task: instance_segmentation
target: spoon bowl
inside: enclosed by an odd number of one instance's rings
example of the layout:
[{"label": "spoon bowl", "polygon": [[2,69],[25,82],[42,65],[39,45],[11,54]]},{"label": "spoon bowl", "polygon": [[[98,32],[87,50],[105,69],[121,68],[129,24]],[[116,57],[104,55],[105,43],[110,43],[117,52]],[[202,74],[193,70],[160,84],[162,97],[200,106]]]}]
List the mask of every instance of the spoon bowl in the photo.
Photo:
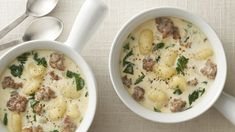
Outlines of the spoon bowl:
[{"label": "spoon bowl", "polygon": [[3,44],[0,45],[0,51],[26,41],[37,40],[54,40],[62,33],[63,29],[63,22],[57,18],[51,17],[45,17],[37,19],[33,21],[32,21],[28,28],[26,29],[24,34],[23,37],[17,40],[14,40],[10,42]]},{"label": "spoon bowl", "polygon": [[56,18],[52,17],[42,17],[44,18],[40,18],[33,21],[26,30],[22,39],[23,41],[38,40],[38,39],[45,40],[55,40],[61,34],[63,29],[63,25],[62,21]]},{"label": "spoon bowl", "polygon": [[59,0],[28,0],[26,9],[26,13],[32,16],[39,17],[46,15],[52,11],[55,7],[57,4]]}]

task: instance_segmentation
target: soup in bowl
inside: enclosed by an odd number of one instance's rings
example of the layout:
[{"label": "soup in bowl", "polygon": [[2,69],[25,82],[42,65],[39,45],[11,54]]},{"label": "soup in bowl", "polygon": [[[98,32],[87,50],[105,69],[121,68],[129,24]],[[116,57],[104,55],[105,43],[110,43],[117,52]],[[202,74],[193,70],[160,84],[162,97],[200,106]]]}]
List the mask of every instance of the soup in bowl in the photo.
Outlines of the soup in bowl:
[{"label": "soup in bowl", "polygon": [[1,82],[0,91],[3,99],[0,102],[0,113],[4,125],[8,126],[9,131],[15,132],[20,131],[24,132],[33,131],[60,131],[73,132],[78,128],[82,120],[85,115],[88,103],[88,96],[89,96],[84,76],[78,65],[65,55],[59,52],[50,50],[35,50],[33,51],[26,52],[16,57],[16,59],[4,69],[1,75]]},{"label": "soup in bowl", "polygon": [[120,69],[122,81],[123,84],[133,98],[143,106],[153,111],[160,112],[180,112],[189,109],[195,105],[209,88],[214,81],[217,71],[217,65],[214,58],[214,52],[209,41],[203,32],[195,25],[185,20],[173,17],[163,16],[147,21],[140,25],[132,32],[128,36],[124,42],[120,58]]},{"label": "soup in bowl", "polygon": [[197,117],[211,107],[219,97],[224,86],[227,68],[225,54],[221,43],[214,31],[200,18],[186,11],[180,9],[167,7],[157,8],[148,10],[136,15],[124,25],[118,33],[113,43],[110,54],[109,63],[109,71],[114,88],[120,98],[127,107],[137,114],[147,119],[158,122],[169,123],[173,123],[185,121]]}]

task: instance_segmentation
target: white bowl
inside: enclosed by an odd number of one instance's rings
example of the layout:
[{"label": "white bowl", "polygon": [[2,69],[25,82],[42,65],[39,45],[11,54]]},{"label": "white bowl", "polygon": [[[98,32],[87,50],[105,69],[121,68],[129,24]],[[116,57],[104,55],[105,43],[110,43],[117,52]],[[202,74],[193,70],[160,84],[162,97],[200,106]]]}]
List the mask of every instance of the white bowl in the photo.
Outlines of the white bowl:
[{"label": "white bowl", "polygon": [[[86,112],[82,122],[81,123],[77,131],[82,132],[84,132],[88,130],[93,120],[95,114],[97,101],[96,81],[93,74],[91,70],[83,58],[73,49],[67,45],[59,43],[60,42],[50,41],[30,41],[32,42],[27,42],[18,46],[15,47],[7,52],[2,56],[1,55],[0,64],[0,73],[18,56],[25,52],[42,49],[58,51],[64,54],[70,58],[78,65],[81,70],[82,74],[84,75],[84,79],[86,82],[88,90],[89,95],[88,98],[88,103]],[[0,131],[5,130],[5,128],[1,122],[0,127]]]},{"label": "white bowl", "polygon": [[[226,78],[227,66],[224,50],[220,41],[216,34],[212,29],[205,21],[198,17],[186,11],[180,9],[169,7],[164,7],[162,8],[156,8],[145,11],[137,15],[132,18],[126,23],[124,25],[118,33],[113,42],[110,54],[109,63],[109,70],[113,86],[118,95],[124,104],[135,113],[142,117],[153,121],[165,123],[174,123],[189,120],[196,117],[200,115],[207,110],[213,105],[220,95],[223,89],[225,82]],[[163,16],[171,16],[183,19],[193,23],[201,29],[205,34],[208,38],[212,45],[216,57],[216,61],[218,68],[217,75],[214,82],[209,90],[205,94],[203,98],[199,103],[188,110],[176,113],[160,113],[154,112],[145,108],[138,103],[132,98],[124,87],[122,83],[119,68],[120,52],[121,54],[122,45],[127,36],[131,32],[139,25],[148,20],[156,18]]]},{"label": "white bowl", "polygon": [[[89,93],[88,100],[88,104],[86,112],[80,125],[75,132],[87,132],[93,120],[96,110],[97,98],[96,81],[92,72],[89,66],[80,54],[83,47],[102,21],[105,15],[107,10],[107,6],[100,0],[86,0],[81,8],[79,13],[75,21],[71,31],[69,37],[65,43],[63,44],[59,42],[53,41],[34,41],[26,42],[15,47],[14,47],[3,55],[1,56],[0,61],[0,73],[18,56],[25,52],[35,50],[42,49],[58,51],[64,54],[73,60],[79,67],[84,76],[84,79],[87,85],[88,93]],[[0,122],[0,131],[6,131],[6,127]]]}]

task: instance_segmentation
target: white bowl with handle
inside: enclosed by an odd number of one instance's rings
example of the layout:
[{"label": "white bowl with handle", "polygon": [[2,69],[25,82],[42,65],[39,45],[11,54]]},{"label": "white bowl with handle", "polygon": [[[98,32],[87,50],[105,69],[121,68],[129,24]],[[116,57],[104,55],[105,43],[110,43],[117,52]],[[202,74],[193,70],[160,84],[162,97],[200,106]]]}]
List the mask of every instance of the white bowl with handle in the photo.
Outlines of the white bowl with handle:
[{"label": "white bowl with handle", "polygon": [[[157,122],[168,123],[175,123],[189,120],[194,118],[200,115],[206,111],[215,104],[215,107],[220,111],[231,121],[235,124],[235,99],[232,97],[222,92],[224,87],[227,71],[227,66],[226,59],[223,47],[218,37],[211,27],[201,18],[181,9],[170,7],[164,7],[160,8],[154,8],[140,13],[131,18],[128,22],[126,22],[116,36],[113,42],[109,58],[109,71],[112,83],[115,90],[118,95],[124,104],[135,113],[139,115],[144,118]],[[162,16],[169,16],[184,19],[194,24],[200,28],[205,34],[210,42],[215,53],[217,66],[218,68],[217,75],[214,82],[211,87],[205,94],[202,100],[196,105],[190,109],[181,112],[175,113],[162,113],[154,112],[145,108],[138,103],[132,98],[124,87],[122,83],[121,78],[119,67],[119,63],[122,45],[128,34],[134,30],[138,26],[144,22]]]},{"label": "white bowl with handle", "polygon": [[[0,59],[0,73],[18,56],[28,51],[43,49],[48,50],[58,51],[64,54],[73,60],[79,67],[84,76],[85,82],[86,80],[89,95],[88,98],[88,105],[87,110],[80,125],[76,131],[79,132],[87,132],[93,120],[96,111],[97,97],[96,85],[96,81],[92,72],[89,66],[80,54],[80,52],[87,41],[100,24],[107,10],[106,5],[100,0],[86,0],[81,8],[79,13],[75,21],[68,39],[64,44],[54,41],[42,41],[40,40],[23,43],[11,49],[2,55]],[[7,131],[5,127],[1,122],[0,127],[0,131]]]}]

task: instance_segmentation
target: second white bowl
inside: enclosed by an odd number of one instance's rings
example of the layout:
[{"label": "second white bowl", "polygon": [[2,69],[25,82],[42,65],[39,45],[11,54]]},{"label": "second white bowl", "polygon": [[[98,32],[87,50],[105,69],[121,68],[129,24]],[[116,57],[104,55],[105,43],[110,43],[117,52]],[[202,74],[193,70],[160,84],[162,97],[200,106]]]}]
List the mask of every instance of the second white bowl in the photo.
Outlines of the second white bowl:
[{"label": "second white bowl", "polygon": [[[200,115],[207,110],[213,105],[220,95],[223,89],[225,83],[226,77],[227,67],[225,54],[221,43],[215,32],[212,29],[205,21],[198,17],[186,11],[180,9],[168,7],[162,8],[156,8],[145,11],[135,16],[126,23],[121,29],[114,40],[110,54],[109,63],[109,70],[112,82],[115,90],[122,101],[126,106],[134,112],[142,117],[153,121],[167,123],[173,123],[185,121],[196,117]],[[194,24],[200,28],[204,32],[208,39],[211,43],[216,56],[216,60],[218,68],[217,75],[211,89],[206,92],[204,98],[195,106],[188,110],[176,113],[159,113],[151,111],[145,108],[138,103],[132,98],[124,87],[122,83],[121,78],[119,71],[119,63],[120,55],[122,47],[122,44],[130,32],[134,30],[137,26],[148,20],[156,18],[163,16],[170,16],[180,18],[188,21]]]}]

